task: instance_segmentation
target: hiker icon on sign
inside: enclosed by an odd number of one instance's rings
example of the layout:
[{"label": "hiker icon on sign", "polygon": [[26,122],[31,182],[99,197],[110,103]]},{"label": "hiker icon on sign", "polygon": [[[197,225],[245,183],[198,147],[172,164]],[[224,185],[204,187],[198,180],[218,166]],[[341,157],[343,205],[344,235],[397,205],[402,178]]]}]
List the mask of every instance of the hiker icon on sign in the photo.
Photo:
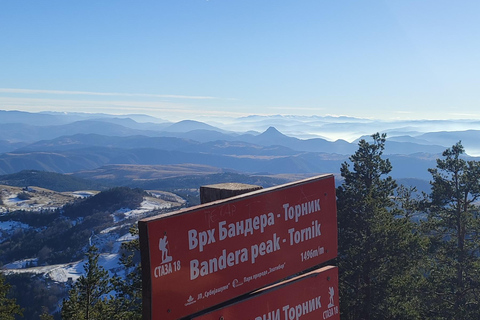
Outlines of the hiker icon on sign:
[{"label": "hiker icon on sign", "polygon": [[335,292],[334,287],[329,287],[329,301],[328,308],[330,308],[334,306],[335,305],[334,300],[334,296]]},{"label": "hiker icon on sign", "polygon": [[160,238],[159,243],[159,249],[162,253],[162,264],[165,263],[170,262],[172,261],[172,257],[168,255],[168,250],[167,246],[168,244],[167,237],[166,235],[162,238]]}]

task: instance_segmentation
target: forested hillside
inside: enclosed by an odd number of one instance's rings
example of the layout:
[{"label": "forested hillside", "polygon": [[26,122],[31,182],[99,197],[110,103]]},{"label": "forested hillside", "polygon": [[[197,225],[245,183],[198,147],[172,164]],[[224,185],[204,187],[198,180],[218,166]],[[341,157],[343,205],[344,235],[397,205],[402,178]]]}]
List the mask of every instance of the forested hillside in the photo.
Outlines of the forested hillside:
[{"label": "forested hillside", "polygon": [[59,192],[83,190],[97,190],[105,188],[98,183],[83,179],[70,175],[66,175],[53,172],[34,170],[24,170],[13,174],[1,175],[0,178],[0,185],[5,185],[21,187],[35,186]]}]

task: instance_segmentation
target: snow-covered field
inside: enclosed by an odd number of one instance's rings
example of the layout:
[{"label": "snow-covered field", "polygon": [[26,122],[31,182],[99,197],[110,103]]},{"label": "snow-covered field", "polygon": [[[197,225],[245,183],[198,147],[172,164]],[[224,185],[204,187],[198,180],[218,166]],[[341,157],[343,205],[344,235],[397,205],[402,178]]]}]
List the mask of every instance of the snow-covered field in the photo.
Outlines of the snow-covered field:
[{"label": "snow-covered field", "polygon": [[66,194],[70,194],[75,197],[82,198],[87,198],[96,194],[97,193],[99,193],[96,191],[74,191]]},{"label": "snow-covered field", "polygon": [[34,258],[30,259],[25,259],[13,262],[8,264],[3,267],[5,269],[16,269],[27,268],[27,266],[31,264],[36,266],[37,264],[38,259]]},{"label": "snow-covered field", "polygon": [[183,205],[186,201],[176,195],[168,194],[169,200],[164,200],[166,196],[164,192],[161,193],[162,196],[160,196],[160,191],[155,192],[157,193],[148,192],[154,196],[146,197],[139,207],[135,209],[126,208],[122,208],[113,213],[114,222],[117,223],[127,219],[134,219],[138,220],[144,217],[148,213],[155,210],[161,210],[173,208],[173,207]]},{"label": "snow-covered field", "polygon": [[[133,220],[138,220],[150,215],[157,210],[172,209],[185,205],[185,200],[174,194],[161,191],[149,191],[150,196],[146,197],[139,207],[134,209],[124,208],[118,210],[112,214],[112,225],[95,234],[90,235],[90,243],[96,246],[101,253],[98,263],[112,275],[121,273],[119,262],[122,243],[138,238],[126,232],[131,225]],[[84,272],[84,266],[86,262],[86,258],[80,261],[63,264],[38,266],[38,259],[31,258],[12,262],[4,265],[1,271],[6,274],[18,273],[41,274],[47,279],[62,283],[77,280]],[[3,203],[3,212],[17,210],[21,208],[31,211],[36,211],[55,202],[58,206],[62,201],[47,200],[47,196],[53,196],[46,191],[30,191],[37,202],[31,205],[32,199],[26,201],[18,198],[18,193],[22,192],[22,188],[0,186]],[[6,235],[0,238],[0,242],[8,238],[15,230],[32,228],[29,225],[14,221],[0,222],[0,235]],[[62,200],[72,200],[78,197],[88,197],[95,193],[84,191],[78,192],[61,194]]]},{"label": "snow-covered field", "polygon": [[[39,212],[43,210],[52,210],[61,207],[65,204],[74,200],[76,196],[66,193],[61,193],[37,187],[26,187],[24,188],[0,185],[0,198],[4,204],[0,206],[0,214],[17,210],[26,210]],[[20,197],[21,194],[27,197]]]},{"label": "snow-covered field", "polygon": [[[4,266],[3,272],[6,274],[19,274],[23,273],[36,274],[43,274],[45,278],[48,278],[54,281],[64,283],[70,281],[74,282],[85,273],[84,267],[88,259],[85,259],[80,261],[64,264],[51,265],[25,268],[27,260],[18,261]],[[120,266],[119,262],[120,254],[114,254],[108,253],[106,254],[101,254],[99,258],[99,265],[109,272],[111,276],[118,273]]]}]

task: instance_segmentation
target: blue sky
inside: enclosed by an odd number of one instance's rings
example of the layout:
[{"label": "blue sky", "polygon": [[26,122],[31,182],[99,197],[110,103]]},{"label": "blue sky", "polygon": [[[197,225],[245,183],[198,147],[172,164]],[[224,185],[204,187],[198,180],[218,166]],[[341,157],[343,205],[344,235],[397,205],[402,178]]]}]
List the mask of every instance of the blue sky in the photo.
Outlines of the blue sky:
[{"label": "blue sky", "polygon": [[338,115],[383,119],[445,119],[480,118],[480,40],[480,1],[410,0],[375,1],[277,0],[189,0],[22,1],[4,0],[0,4],[0,109],[34,111],[51,110],[72,112],[143,113],[171,120],[259,114]]}]

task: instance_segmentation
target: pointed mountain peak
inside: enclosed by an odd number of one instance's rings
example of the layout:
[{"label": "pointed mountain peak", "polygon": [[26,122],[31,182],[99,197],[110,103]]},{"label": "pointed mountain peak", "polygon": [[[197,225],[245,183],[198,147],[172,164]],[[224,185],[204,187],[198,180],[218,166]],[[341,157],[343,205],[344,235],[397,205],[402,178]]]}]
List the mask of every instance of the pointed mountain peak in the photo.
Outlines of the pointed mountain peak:
[{"label": "pointed mountain peak", "polygon": [[272,126],[270,126],[266,131],[261,134],[261,136],[275,137],[286,136],[283,134],[274,127]]}]

